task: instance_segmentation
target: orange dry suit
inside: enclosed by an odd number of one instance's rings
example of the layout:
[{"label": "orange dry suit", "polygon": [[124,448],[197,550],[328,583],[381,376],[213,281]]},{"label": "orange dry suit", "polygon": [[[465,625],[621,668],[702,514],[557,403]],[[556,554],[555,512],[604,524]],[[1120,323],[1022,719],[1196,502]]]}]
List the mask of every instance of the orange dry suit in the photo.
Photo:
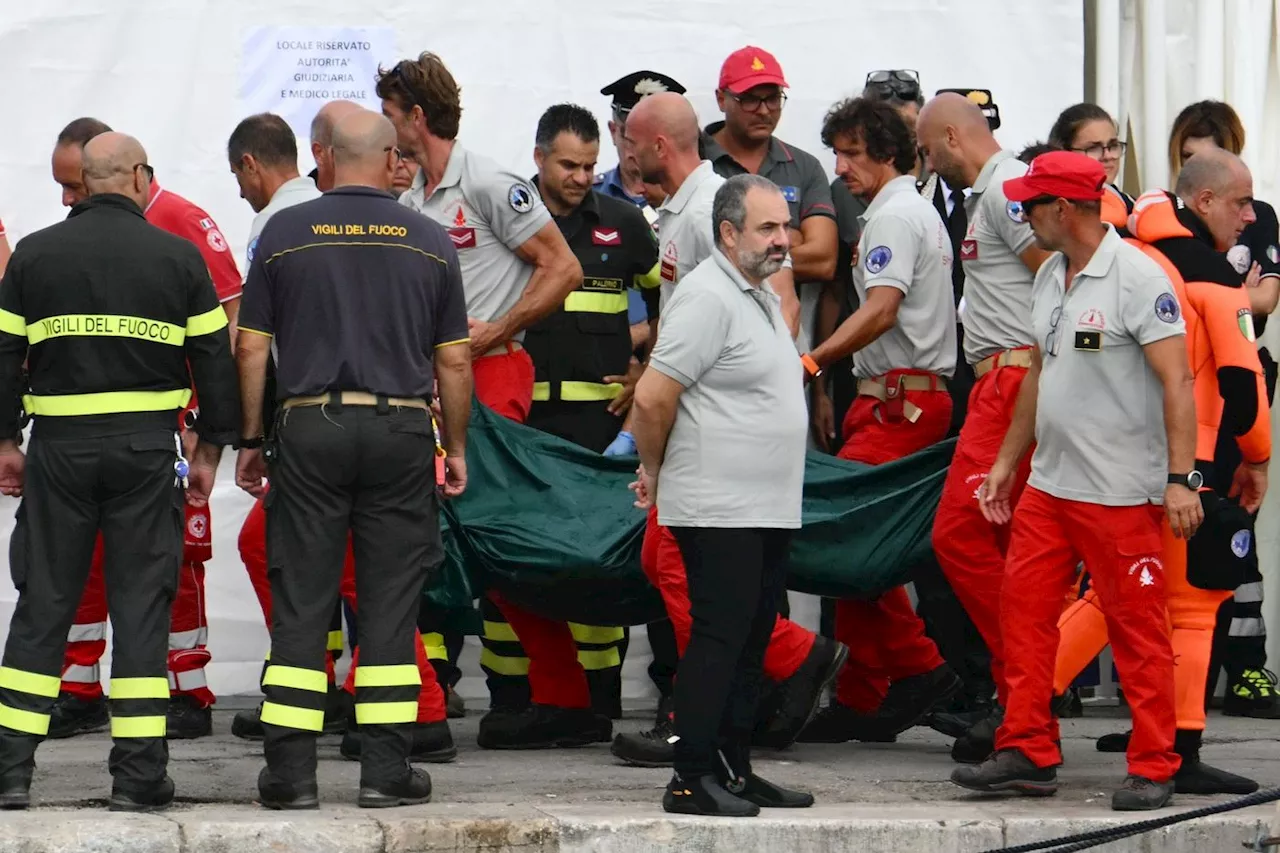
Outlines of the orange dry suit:
[{"label": "orange dry suit", "polygon": [[[1220,429],[1235,436],[1245,462],[1264,462],[1271,456],[1270,419],[1263,373],[1256,348],[1249,300],[1241,276],[1216,247],[1205,223],[1170,193],[1152,190],[1139,198],[1129,219],[1130,241],[1159,264],[1174,284],[1187,330],[1186,340],[1193,377],[1197,421],[1196,468],[1206,472],[1212,464]],[[1216,613],[1231,591],[1199,589],[1187,581],[1187,541],[1175,538],[1167,522],[1163,526],[1163,553],[1174,656],[1177,726],[1181,730],[1204,730],[1205,724],[1204,698]],[[1055,693],[1062,693],[1107,643],[1105,622],[1092,590],[1065,611],[1059,622],[1061,637],[1055,675]]]}]

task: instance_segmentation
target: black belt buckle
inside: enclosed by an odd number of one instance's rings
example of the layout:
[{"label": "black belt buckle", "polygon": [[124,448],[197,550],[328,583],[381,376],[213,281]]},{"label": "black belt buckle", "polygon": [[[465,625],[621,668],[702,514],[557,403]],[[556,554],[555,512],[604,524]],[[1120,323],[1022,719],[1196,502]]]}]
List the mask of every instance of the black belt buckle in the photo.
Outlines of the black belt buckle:
[{"label": "black belt buckle", "polygon": [[341,413],[343,409],[342,398],[342,391],[331,391],[328,395],[328,405],[331,409],[333,414],[337,415]]}]

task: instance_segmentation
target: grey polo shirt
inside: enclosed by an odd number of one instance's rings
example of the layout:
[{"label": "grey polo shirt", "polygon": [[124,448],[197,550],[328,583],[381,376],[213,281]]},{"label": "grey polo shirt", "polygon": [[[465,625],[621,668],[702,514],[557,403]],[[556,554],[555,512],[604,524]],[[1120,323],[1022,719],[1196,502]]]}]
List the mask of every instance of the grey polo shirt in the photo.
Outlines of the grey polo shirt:
[{"label": "grey polo shirt", "polygon": [[[468,317],[492,323],[509,312],[523,294],[534,270],[514,252],[553,219],[532,184],[488,158],[468,151],[455,142],[440,184],[429,197],[425,195],[425,170],[419,170],[410,189],[399,198],[400,203],[423,214],[446,228],[460,260]],[[523,331],[514,336],[514,340],[523,341]]]},{"label": "grey polo shirt", "polygon": [[1062,499],[1112,506],[1161,504],[1168,472],[1162,384],[1147,361],[1142,347],[1186,332],[1173,285],[1155,261],[1124,241],[1108,224],[1106,237],[1068,289],[1064,289],[1067,258],[1058,252],[1041,266],[1034,284],[1032,322],[1043,360],[1036,416],[1036,448],[1032,459],[1029,485]]},{"label": "grey polo shirt", "polygon": [[716,174],[710,161],[704,160],[684,181],[674,195],[668,197],[658,209],[659,258],[661,287],[660,314],[666,311],[666,305],[679,281],[710,255],[714,248],[712,214],[714,196],[726,179]]},{"label": "grey polo shirt", "polygon": [[854,282],[860,302],[865,303],[869,289],[890,286],[904,293],[894,326],[853,355],[854,374],[862,378],[878,377],[895,369],[916,369],[947,377],[954,375],[957,348],[954,303],[951,285],[952,251],[947,230],[932,203],[920,195],[913,175],[901,175],[882,186],[861,217],[862,227],[857,254],[860,261],[854,269]]},{"label": "grey polo shirt", "polygon": [[308,176],[300,176],[287,181],[278,188],[268,203],[255,217],[252,222],[248,240],[244,277],[247,281],[249,269],[253,262],[261,233],[267,222],[279,211],[319,197],[321,194],[313,180]]},{"label": "grey polo shirt", "polygon": [[649,366],[684,386],[658,478],[659,523],[676,527],[799,528],[808,418],[799,357],[781,312],[781,301],[769,287],[753,288],[720,251],[716,250],[684,278],[663,314],[661,332]]},{"label": "grey polo shirt", "polygon": [[1023,175],[1029,168],[1011,152],[1001,151],[991,157],[980,172],[965,203],[968,225],[960,254],[965,280],[960,319],[964,327],[964,347],[966,360],[972,364],[1001,351],[1028,346],[1033,342],[1030,327],[1030,313],[1032,274],[1018,256],[1035,242],[1030,226],[1013,220],[1003,188],[1004,181]]}]

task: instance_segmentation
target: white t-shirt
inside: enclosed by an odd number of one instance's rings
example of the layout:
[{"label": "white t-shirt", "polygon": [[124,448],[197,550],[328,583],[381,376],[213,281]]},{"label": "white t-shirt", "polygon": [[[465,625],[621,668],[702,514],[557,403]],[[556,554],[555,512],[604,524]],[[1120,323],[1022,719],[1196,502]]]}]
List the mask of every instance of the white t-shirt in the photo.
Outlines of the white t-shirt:
[{"label": "white t-shirt", "polygon": [[661,286],[660,297],[660,314],[664,311],[677,283],[711,254],[714,249],[714,237],[712,225],[712,210],[715,193],[726,181],[714,171],[712,162],[704,159],[695,170],[688,175],[675,194],[669,197],[658,209],[659,258]]}]

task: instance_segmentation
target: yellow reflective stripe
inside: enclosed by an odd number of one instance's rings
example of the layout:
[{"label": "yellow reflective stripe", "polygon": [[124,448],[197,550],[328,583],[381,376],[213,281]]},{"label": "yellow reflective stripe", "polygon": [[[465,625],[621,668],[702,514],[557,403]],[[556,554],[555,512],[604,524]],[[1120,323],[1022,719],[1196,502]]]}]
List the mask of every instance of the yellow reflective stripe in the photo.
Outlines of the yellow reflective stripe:
[{"label": "yellow reflective stripe", "polygon": [[429,660],[448,660],[448,654],[444,639],[443,634],[436,632],[422,633],[422,639],[424,648],[426,655]]},{"label": "yellow reflective stripe", "polygon": [[23,399],[25,411],[29,414],[43,416],[72,416],[177,410],[186,406],[192,396],[189,388],[170,391],[129,391],[50,396],[25,395]]},{"label": "yellow reflective stripe", "polygon": [[14,313],[0,309],[0,332],[4,332],[14,336],[23,337],[27,337],[26,323],[23,317]]},{"label": "yellow reflective stripe", "polygon": [[263,723],[273,725],[305,731],[322,732],[324,725],[324,710],[317,710],[298,708],[264,701],[260,717]]},{"label": "yellow reflective stripe", "polygon": [[509,623],[484,620],[483,625],[483,638],[494,641],[503,642],[519,642],[518,638],[514,630]]},{"label": "yellow reflective stripe", "polygon": [[357,666],[355,677],[355,688],[361,688],[421,686],[421,675],[415,664],[403,664],[399,665]]},{"label": "yellow reflective stripe", "polygon": [[188,317],[185,331],[186,335],[195,336],[210,334],[226,327],[228,323],[225,310],[219,306],[199,315]]},{"label": "yellow reflective stripe", "polygon": [[560,400],[565,401],[601,401],[614,399],[621,393],[623,386],[618,383],[607,384],[573,381],[565,381],[560,384]]},{"label": "yellow reflective stripe", "polygon": [[269,665],[262,681],[263,686],[274,686],[290,688],[319,693],[327,694],[328,688],[327,677],[325,671],[309,670],[304,668],[281,665]]},{"label": "yellow reflective stripe", "polygon": [[621,663],[621,657],[619,651],[615,646],[604,650],[578,650],[578,661],[586,671],[596,671],[619,667]]},{"label": "yellow reflective stripe", "polygon": [[652,268],[645,274],[635,276],[635,282],[641,289],[651,289],[660,286],[661,282],[660,267],[660,261],[656,261]]},{"label": "yellow reflective stripe", "polygon": [[418,710],[418,703],[414,700],[404,702],[366,703],[357,703],[355,707],[358,725],[412,723],[416,722]]},{"label": "yellow reflective stripe", "polygon": [[624,638],[624,628],[614,626],[595,626],[570,622],[569,627],[575,640],[582,643],[601,644],[614,643],[620,641]]},{"label": "yellow reflective stripe", "polygon": [[564,305],[564,312],[578,312],[612,314],[623,313],[628,310],[628,298],[626,292],[612,293],[574,291],[567,296]]},{"label": "yellow reflective stripe", "polygon": [[535,382],[533,388],[532,401],[550,401],[550,383],[546,382]]},{"label": "yellow reflective stripe", "polygon": [[111,718],[111,734],[113,738],[165,738],[167,731],[165,716],[142,716],[126,717],[113,714]]},{"label": "yellow reflective stripe", "polygon": [[110,681],[109,697],[113,700],[146,699],[163,699],[167,700],[170,696],[170,690],[167,678],[161,677],[143,677],[121,678],[113,677]]},{"label": "yellow reflective stripe", "polygon": [[187,332],[180,326],[143,317],[126,315],[69,314],[51,316],[37,320],[28,325],[26,331],[30,344],[34,345],[50,338],[73,336],[93,336],[124,337],[182,347]]},{"label": "yellow reflective stripe", "polygon": [[327,637],[327,651],[341,651],[344,647],[344,636],[341,630],[329,631]]},{"label": "yellow reflective stripe", "polygon": [[8,667],[0,666],[0,687],[47,698],[56,698],[59,692],[61,682],[58,677],[28,672]]},{"label": "yellow reflective stripe", "polygon": [[529,669],[529,659],[525,657],[501,657],[489,649],[481,649],[480,662],[481,668],[486,668],[500,675],[509,676],[527,676]]},{"label": "yellow reflective stripe", "polygon": [[43,736],[47,735],[50,723],[51,715],[38,713],[17,709],[0,704],[0,727],[6,728],[28,734]]}]

